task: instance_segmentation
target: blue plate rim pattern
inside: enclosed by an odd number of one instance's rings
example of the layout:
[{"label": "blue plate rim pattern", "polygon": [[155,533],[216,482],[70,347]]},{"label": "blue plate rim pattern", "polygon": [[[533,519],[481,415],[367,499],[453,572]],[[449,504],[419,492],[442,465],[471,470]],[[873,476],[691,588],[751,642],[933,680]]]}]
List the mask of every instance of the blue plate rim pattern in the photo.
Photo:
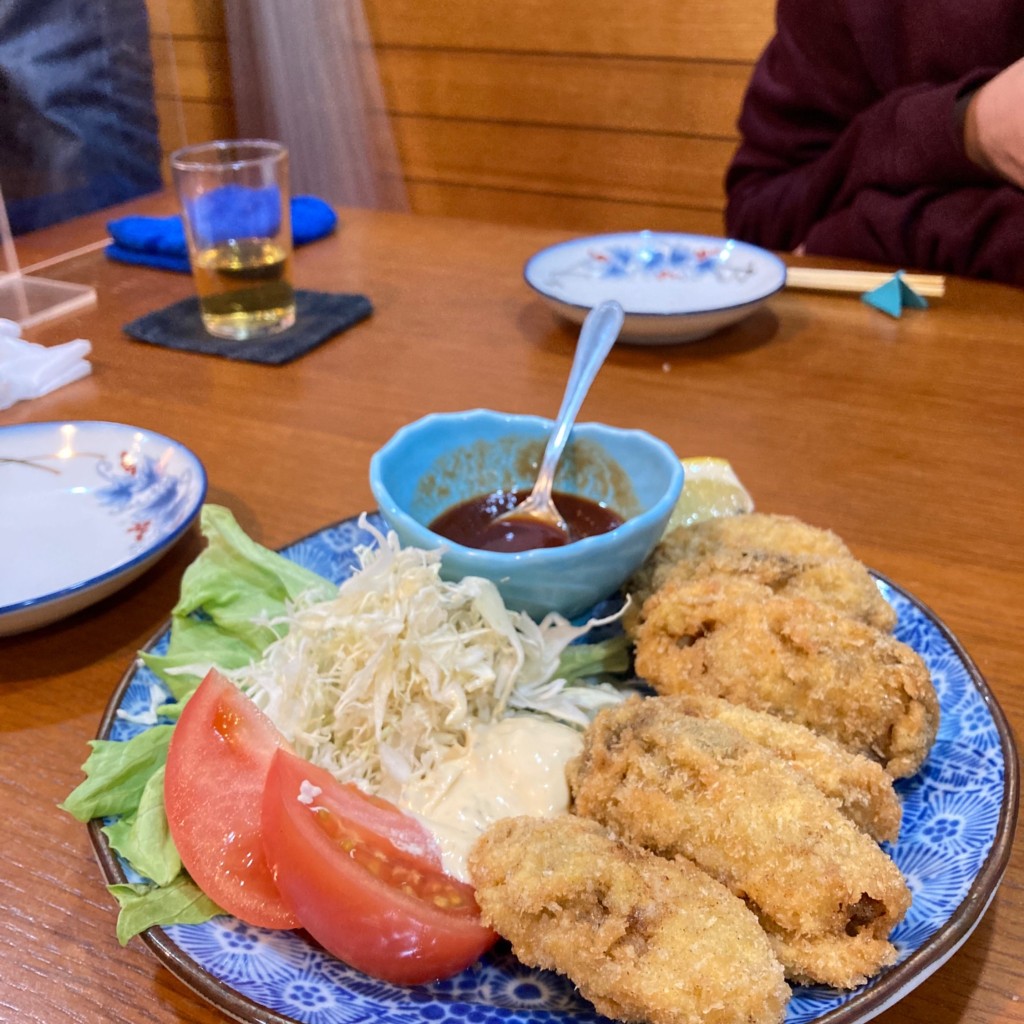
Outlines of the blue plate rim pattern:
[{"label": "blue plate rim pattern", "polygon": [[[910,605],[940,636],[965,672],[992,719],[998,738],[998,750],[1003,762],[1003,792],[992,844],[968,888],[943,925],[904,960],[867,985],[847,994],[841,1004],[818,1016],[802,1018],[803,1024],[862,1024],[889,1008],[944,964],[969,937],[993,901],[1010,857],[1018,812],[1019,792],[1019,765],[1014,739],[1005,715],[976,664],[953,633],[929,607],[881,573],[870,570],[879,585]],[[195,960],[164,928],[151,928],[140,937],[161,963],[194,992],[232,1018],[247,1024],[309,1024],[301,1019],[281,1013],[232,988]],[[109,848],[98,821],[91,821],[87,829],[106,882],[113,884],[128,880],[120,860]],[[105,710],[96,735],[100,739],[109,738],[123,698],[139,668],[135,661],[124,673]],[[502,1009],[502,1021],[535,1024],[569,1019],[565,1011],[540,1008],[529,1010]],[[354,526],[360,517],[350,517],[313,531],[280,549],[287,555],[336,528]],[[144,647],[149,650],[167,636],[169,620],[156,631]],[[379,516],[371,514],[371,520],[380,528]],[[435,1019],[423,1014],[422,1020],[429,1023]],[[431,1005],[429,998],[421,1001],[424,1006]]]},{"label": "blue plate rim pattern", "polygon": [[1,429],[5,433],[35,428],[43,428],[68,425],[78,427],[102,427],[128,430],[145,434],[149,438],[163,442],[174,447],[189,460],[200,481],[199,489],[192,507],[178,527],[161,539],[159,543],[147,548],[132,558],[96,575],[61,589],[0,607],[0,620],[7,616],[33,608],[39,608],[100,585],[113,578],[129,572],[136,566],[157,554],[169,550],[193,523],[205,500],[208,489],[208,479],[202,461],[184,444],[158,431],[113,421],[93,420],[59,420],[55,421],[34,421],[6,426]]},{"label": "blue plate rim pattern", "polygon": [[787,266],[779,256],[759,246],[733,238],[684,232],[644,229],[636,231],[613,232],[595,235],[578,236],[547,246],[531,255],[524,264],[522,274],[525,283],[537,294],[545,299],[582,312],[588,310],[590,306],[563,298],[545,290],[530,277],[532,266],[540,259],[560,249],[583,244],[591,245],[613,241],[636,238],[643,235],[678,238],[692,242],[696,240],[726,244],[733,243],[755,252],[782,272],[778,285],[753,298],[736,303],[712,306],[696,310],[662,311],[658,312],[625,310],[628,317],[632,320],[654,323],[668,318],[681,319],[707,316],[712,314],[739,311],[747,307],[756,307],[786,287]]}]

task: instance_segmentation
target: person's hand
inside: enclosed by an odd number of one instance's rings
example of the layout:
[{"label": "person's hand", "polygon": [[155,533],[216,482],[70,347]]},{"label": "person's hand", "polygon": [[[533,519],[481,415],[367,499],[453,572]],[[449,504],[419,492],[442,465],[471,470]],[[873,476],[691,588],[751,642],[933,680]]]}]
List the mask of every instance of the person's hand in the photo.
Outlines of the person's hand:
[{"label": "person's hand", "polygon": [[1024,58],[1004,70],[980,88],[969,101],[964,120],[964,142],[967,155],[977,164],[999,175],[1019,187],[1024,189]]}]

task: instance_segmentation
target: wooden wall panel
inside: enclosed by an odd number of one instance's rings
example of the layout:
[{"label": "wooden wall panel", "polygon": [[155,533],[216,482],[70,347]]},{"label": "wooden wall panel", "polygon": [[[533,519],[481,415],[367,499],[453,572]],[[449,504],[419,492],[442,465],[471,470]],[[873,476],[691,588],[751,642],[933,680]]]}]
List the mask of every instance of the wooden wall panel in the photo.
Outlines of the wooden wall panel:
[{"label": "wooden wall panel", "polygon": [[180,146],[234,135],[235,127],[230,70],[222,0],[146,0],[149,13],[156,99],[165,179],[169,177],[166,156]]},{"label": "wooden wall panel", "polygon": [[506,123],[466,122],[399,116],[393,121],[407,179],[564,195],[583,199],[598,198],[714,210],[720,208],[721,168],[734,149],[732,142],[678,135],[657,135]]},{"label": "wooden wall panel", "polygon": [[722,213],[717,210],[684,209],[675,206],[503,189],[499,190],[445,183],[412,181],[409,185],[409,198],[413,209],[428,210],[437,215],[524,224],[543,227],[562,226],[568,231],[584,233],[648,230],[678,231],[719,236],[724,232]]},{"label": "wooden wall panel", "polygon": [[652,0],[640,6],[613,0],[473,0],[363,0],[413,209],[422,212],[549,224],[580,231],[621,230],[637,223],[657,229],[690,224],[689,230],[721,234],[725,201],[723,179],[737,141],[736,121],[751,68],[772,33],[775,0]]},{"label": "wooden wall panel", "polygon": [[773,30],[774,3],[763,0],[647,0],[631,3],[620,0],[433,0],[363,0],[376,45],[549,53],[725,60],[748,62],[755,60]]},{"label": "wooden wall panel", "polygon": [[184,99],[230,107],[232,103],[232,87],[230,67],[226,58],[226,40],[183,37],[171,37],[162,39],[155,39],[152,47],[154,66],[156,93],[162,97],[173,97],[177,92]]},{"label": "wooden wall panel", "polygon": [[190,100],[177,101],[172,99],[158,98],[156,102],[161,145],[165,158],[175,149],[183,145],[221,138],[231,138],[235,133],[234,113],[230,106]]},{"label": "wooden wall panel", "polygon": [[575,126],[642,132],[680,133],[735,139],[735,119],[750,72],[747,65],[703,61],[642,60],[510,53],[453,52],[426,49],[382,47],[377,53],[381,77],[393,113],[492,121]]},{"label": "wooden wall panel", "polygon": [[146,0],[152,32],[186,38],[224,39],[224,23],[223,0]]}]

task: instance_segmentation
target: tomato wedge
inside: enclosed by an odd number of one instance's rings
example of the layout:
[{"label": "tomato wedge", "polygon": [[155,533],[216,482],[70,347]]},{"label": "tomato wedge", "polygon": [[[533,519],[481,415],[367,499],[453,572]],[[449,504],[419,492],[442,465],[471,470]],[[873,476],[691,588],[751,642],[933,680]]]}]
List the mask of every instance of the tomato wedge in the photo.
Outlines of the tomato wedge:
[{"label": "tomato wedge", "polygon": [[497,939],[495,934],[481,924],[472,887],[445,875],[430,832],[388,802],[367,796],[355,786],[341,784],[326,771],[280,749],[273,755],[264,793],[262,822],[264,847],[282,897],[295,912],[303,927],[333,955],[369,975],[398,984],[417,984],[448,977],[473,963]]},{"label": "tomato wedge", "polygon": [[272,755],[287,744],[272,722],[230,681],[213,669],[188,700],[173,731],[168,752],[164,789],[165,805],[171,834],[186,869],[198,886],[226,912],[250,924],[271,928],[297,928],[299,923],[278,892],[264,853],[261,832],[261,801]]}]

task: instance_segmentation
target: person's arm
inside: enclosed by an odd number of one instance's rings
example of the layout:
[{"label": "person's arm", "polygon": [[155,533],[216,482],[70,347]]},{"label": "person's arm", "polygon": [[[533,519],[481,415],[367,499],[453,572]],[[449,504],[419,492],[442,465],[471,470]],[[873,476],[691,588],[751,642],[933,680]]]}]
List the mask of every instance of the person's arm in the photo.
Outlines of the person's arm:
[{"label": "person's arm", "polygon": [[1024,59],[1020,59],[975,91],[966,107],[963,130],[967,155],[976,163],[1020,188],[1024,188]]},{"label": "person's arm", "polygon": [[[754,73],[740,120],[743,141],[727,177],[727,228],[731,234],[775,249],[791,249],[804,243],[809,251],[858,256],[878,249],[878,235],[887,232],[890,224],[872,219],[872,213],[900,219],[919,205],[921,188],[945,189],[992,183],[992,175],[968,159],[954,114],[958,96],[994,75],[998,69],[979,69],[952,83],[905,85],[884,93],[887,64],[899,58],[880,26],[876,43],[854,4],[821,3],[816,0],[779,0],[778,31]],[[858,209],[866,193],[907,199],[903,209],[887,202]],[[837,240],[823,226],[829,221],[843,224],[843,237]],[[927,265],[908,251],[896,261]],[[875,64],[866,67],[865,53]],[[829,249],[819,247],[826,237]]]},{"label": "person's arm", "polygon": [[[1024,286],[1024,192],[1008,184],[1000,187],[964,186],[953,189],[921,188],[897,195],[878,189],[864,189],[852,204],[825,217],[811,228],[806,239],[806,251],[823,255],[845,256],[912,269],[923,269],[999,281]],[[851,240],[856,240],[856,252],[848,248]]]}]

